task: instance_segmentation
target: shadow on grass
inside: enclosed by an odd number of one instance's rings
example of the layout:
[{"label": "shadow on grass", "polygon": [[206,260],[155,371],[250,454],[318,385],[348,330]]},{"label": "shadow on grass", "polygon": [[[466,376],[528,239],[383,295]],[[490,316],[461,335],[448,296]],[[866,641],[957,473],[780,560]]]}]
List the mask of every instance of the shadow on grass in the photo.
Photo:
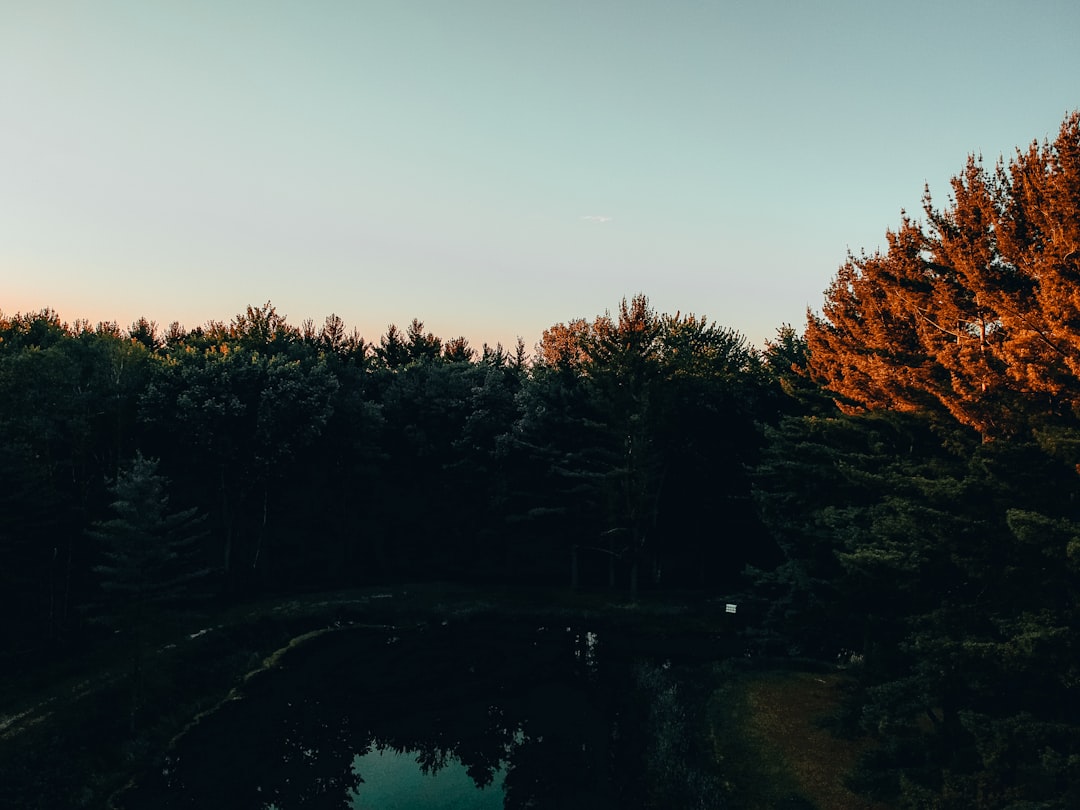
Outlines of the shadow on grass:
[{"label": "shadow on grass", "polygon": [[724,772],[734,775],[726,783],[732,806],[750,810],[780,808],[792,810],[886,810],[885,805],[875,804],[849,790],[846,779],[869,742],[864,739],[838,736],[833,729],[845,689],[846,675],[833,671],[752,671],[721,664],[714,672],[715,682],[707,707],[713,751]]}]

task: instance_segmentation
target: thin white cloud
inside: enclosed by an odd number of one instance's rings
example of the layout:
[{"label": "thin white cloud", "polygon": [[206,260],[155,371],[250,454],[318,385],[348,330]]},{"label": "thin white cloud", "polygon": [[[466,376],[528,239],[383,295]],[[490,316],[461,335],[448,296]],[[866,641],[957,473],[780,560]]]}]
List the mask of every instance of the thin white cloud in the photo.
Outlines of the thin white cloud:
[{"label": "thin white cloud", "polygon": [[604,223],[612,221],[613,217],[604,215],[583,215],[579,219],[586,221],[597,223]]}]

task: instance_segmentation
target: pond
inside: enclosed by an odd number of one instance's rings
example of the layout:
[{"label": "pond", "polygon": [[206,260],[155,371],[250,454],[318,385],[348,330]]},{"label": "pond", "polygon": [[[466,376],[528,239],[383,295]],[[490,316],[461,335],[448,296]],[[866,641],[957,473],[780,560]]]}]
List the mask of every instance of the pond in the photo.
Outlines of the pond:
[{"label": "pond", "polygon": [[651,711],[638,672],[650,653],[641,651],[628,631],[612,628],[525,625],[488,618],[426,623],[408,628],[347,627],[318,637],[286,655],[280,666],[250,679],[239,696],[193,726],[166,757],[159,771],[142,777],[121,803],[127,809],[184,807],[289,810],[300,807],[342,810],[480,810],[484,808],[630,808],[643,806]]}]

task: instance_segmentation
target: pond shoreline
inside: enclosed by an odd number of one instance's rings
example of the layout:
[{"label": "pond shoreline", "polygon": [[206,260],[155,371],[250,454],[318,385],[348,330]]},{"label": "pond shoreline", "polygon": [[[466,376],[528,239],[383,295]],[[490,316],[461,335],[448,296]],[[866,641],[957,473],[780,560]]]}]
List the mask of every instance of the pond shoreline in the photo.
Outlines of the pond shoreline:
[{"label": "pond shoreline", "polygon": [[235,697],[245,683],[276,667],[315,638],[356,627],[408,628],[487,617],[534,622],[592,622],[633,631],[635,648],[677,660],[742,666],[737,628],[722,603],[693,595],[648,597],[630,603],[607,594],[564,591],[475,589],[425,584],[313,594],[234,605],[186,617],[186,626],[167,628],[153,639],[152,652],[140,676],[145,680],[131,727],[124,721],[129,689],[121,645],[89,662],[83,672],[69,673],[50,685],[47,672],[6,690],[10,703],[2,708],[8,723],[0,732],[0,757],[7,777],[0,791],[0,804],[15,807],[117,807],[126,787],[193,726]]}]

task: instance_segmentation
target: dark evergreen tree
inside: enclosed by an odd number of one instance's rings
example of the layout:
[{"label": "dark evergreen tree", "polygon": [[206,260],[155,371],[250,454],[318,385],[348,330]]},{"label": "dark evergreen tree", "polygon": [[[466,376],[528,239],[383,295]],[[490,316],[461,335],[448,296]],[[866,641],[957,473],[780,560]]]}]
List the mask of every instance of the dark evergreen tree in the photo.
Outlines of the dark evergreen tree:
[{"label": "dark evergreen tree", "polygon": [[113,499],[109,507],[114,516],[94,523],[88,534],[99,544],[102,563],[94,567],[110,607],[123,614],[140,614],[153,604],[177,599],[188,593],[193,582],[210,573],[201,558],[199,544],[205,536],[204,519],[197,507],[176,511],[169,508],[168,481],[157,472],[158,461],[138,454],[107,488]]},{"label": "dark evergreen tree", "polygon": [[150,351],[157,351],[163,348],[165,344],[165,340],[159,332],[156,322],[141,317],[128,328],[127,333],[128,338],[141,344]]},{"label": "dark evergreen tree", "polygon": [[390,324],[375,350],[376,357],[385,368],[393,369],[401,367],[407,364],[411,358],[405,339],[394,324]]},{"label": "dark evergreen tree", "polygon": [[[270,301],[260,307],[247,306],[245,312],[235,316],[223,335],[230,343],[244,349],[258,351],[264,354],[275,354],[288,351],[290,347],[299,337],[299,331],[288,324],[286,317],[278,313]],[[211,332],[222,331],[216,328]]]},{"label": "dark evergreen tree", "polygon": [[400,368],[377,375],[375,386],[385,424],[382,449],[384,461],[379,483],[381,520],[386,529],[386,559],[397,576],[405,576],[410,569],[417,577],[446,577],[451,571],[469,576],[473,556],[466,550],[472,546],[478,506],[472,486],[475,471],[469,443],[462,442],[467,420],[472,412],[473,390],[483,382],[484,368],[468,362],[445,362],[437,356],[423,356]]},{"label": "dark evergreen tree", "polygon": [[186,347],[171,354],[157,369],[141,400],[140,414],[161,456],[170,460],[174,478],[196,489],[213,518],[212,529],[220,544],[222,569],[237,583],[273,575],[269,556],[276,542],[296,542],[273,518],[276,488],[284,486],[290,472],[288,465],[320,436],[328,423],[339,384],[321,358],[293,359],[286,353],[271,355],[226,344],[203,351]]},{"label": "dark evergreen tree", "polygon": [[475,358],[476,351],[469,347],[468,342],[464,337],[458,337],[447,341],[443,347],[443,358],[448,361],[453,362],[470,362]]},{"label": "dark evergreen tree", "polygon": [[143,661],[146,636],[155,619],[160,617],[165,605],[192,598],[194,583],[210,573],[201,558],[199,544],[204,536],[203,519],[196,508],[174,511],[169,508],[168,481],[157,473],[157,460],[145,458],[138,452],[130,465],[122,470],[108,488],[113,499],[110,505],[112,517],[93,523],[87,535],[98,544],[101,563],[94,567],[103,593],[102,603],[94,613],[128,636],[131,659],[131,680],[130,725],[134,732],[142,698]]},{"label": "dark evergreen tree", "polygon": [[39,462],[24,444],[14,442],[10,434],[0,426],[0,513],[3,517],[0,527],[0,632],[3,651],[13,657],[4,665],[14,670],[19,661],[32,660],[26,653],[43,647],[57,636],[65,609],[66,551],[67,512],[62,498],[49,478],[49,470]]},{"label": "dark evergreen tree", "polygon": [[596,408],[583,373],[567,364],[553,366],[542,362],[534,366],[516,394],[517,418],[501,443],[508,470],[506,509],[508,528],[512,538],[508,552],[509,570],[534,582],[569,582],[574,585],[599,577],[610,583],[613,572],[614,560],[610,548],[600,545],[605,505],[597,487],[599,465],[608,457],[598,434],[604,430],[603,417]]},{"label": "dark evergreen tree", "polygon": [[425,326],[423,322],[414,318],[407,329],[406,334],[406,347],[410,360],[414,362],[429,360],[435,360],[439,358],[442,350],[442,341],[431,332],[424,333]]},{"label": "dark evergreen tree", "polygon": [[882,414],[851,417],[790,417],[766,432],[768,443],[755,480],[761,510],[786,558],[772,572],[752,571],[759,587],[763,650],[841,660],[860,676],[851,711],[857,726],[880,741],[858,772],[856,783],[872,795],[918,807],[1006,807],[1025,800],[1046,807],[1069,807],[1080,720],[1070,691],[1077,580],[1068,552],[1078,529],[1070,516],[1074,473],[1034,443],[1002,440],[985,443],[962,426],[914,416]]},{"label": "dark evergreen tree", "polygon": [[559,473],[564,485],[547,488],[555,510],[531,513],[555,516],[576,500],[579,511],[594,516],[580,523],[578,529],[600,522],[592,536],[580,537],[572,546],[579,560],[598,556],[607,562],[609,583],[620,577],[635,592],[643,570],[655,585],[666,566],[684,584],[716,586],[727,571],[727,583],[736,582],[748,549],[763,541],[749,497],[749,482],[744,471],[759,441],[754,426],[764,381],[757,356],[740,335],[692,315],[658,315],[640,295],[621,303],[617,314],[546,329],[541,345],[517,439],[522,447],[530,447],[537,462],[546,455],[550,471]]}]

